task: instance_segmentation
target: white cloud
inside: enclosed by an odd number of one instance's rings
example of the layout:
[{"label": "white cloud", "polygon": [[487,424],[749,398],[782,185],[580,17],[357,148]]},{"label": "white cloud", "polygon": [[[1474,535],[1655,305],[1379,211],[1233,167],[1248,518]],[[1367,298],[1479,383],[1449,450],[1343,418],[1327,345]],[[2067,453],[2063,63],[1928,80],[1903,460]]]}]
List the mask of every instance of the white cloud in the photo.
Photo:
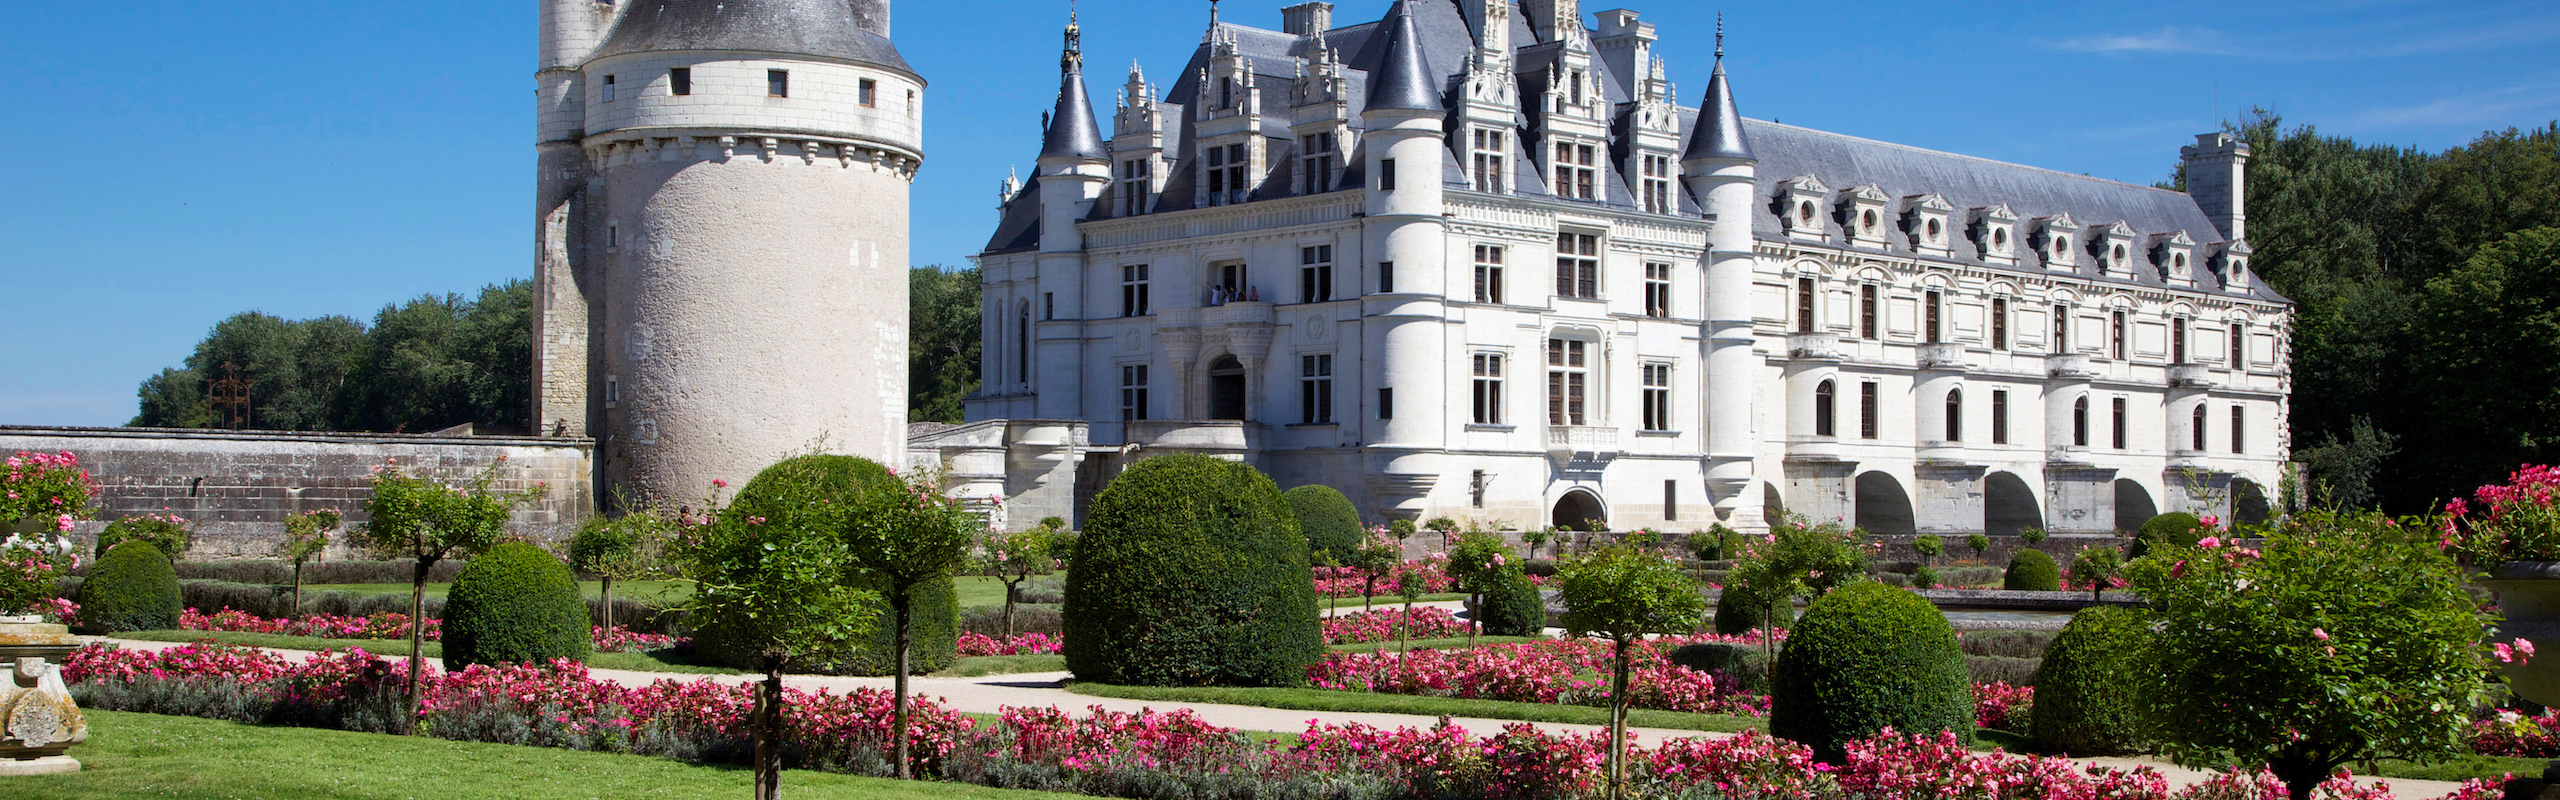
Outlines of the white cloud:
[{"label": "white cloud", "polygon": [[2225,34],[2211,29],[2184,29],[2172,26],[2149,33],[2118,34],[2071,38],[2050,43],[2051,47],[2068,51],[2090,53],[2117,53],[2142,52],[2231,54]]},{"label": "white cloud", "polygon": [[2352,119],[2359,124],[2374,126],[2418,127],[2456,125],[2488,125],[2499,127],[2535,124],[2549,116],[2529,114],[2538,110],[2560,109],[2560,76],[2545,76],[2534,82],[2463,95],[2445,97],[2414,106],[2372,108],[2357,113]]},{"label": "white cloud", "polygon": [[2047,41],[2046,46],[2063,51],[2094,54],[2196,54],[2304,61],[2328,61],[2470,53],[2560,40],[2560,17],[2518,18],[2502,11],[2484,10],[2428,20],[2404,18],[2319,29],[2297,28],[2282,36],[2234,36],[2217,29],[2168,26],[2149,32],[2106,34]]}]

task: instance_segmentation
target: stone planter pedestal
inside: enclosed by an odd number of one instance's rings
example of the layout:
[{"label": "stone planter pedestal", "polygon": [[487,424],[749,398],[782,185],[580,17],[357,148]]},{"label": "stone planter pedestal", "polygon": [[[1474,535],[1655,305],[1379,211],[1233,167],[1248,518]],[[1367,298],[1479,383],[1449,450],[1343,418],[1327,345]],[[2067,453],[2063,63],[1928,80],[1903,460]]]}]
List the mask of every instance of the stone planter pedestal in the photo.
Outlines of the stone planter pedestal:
[{"label": "stone planter pedestal", "polygon": [[[2520,638],[2532,642],[2538,654],[2521,665],[2505,664],[2503,671],[2515,696],[2546,706],[2560,704],[2560,648],[2560,626],[2560,562],[2508,562],[2493,569],[2480,584],[2496,593],[2499,607],[2507,619],[2499,628],[2497,639]],[[2560,761],[2554,761],[2539,778],[2514,778],[2504,788],[2508,800],[2560,800]]]},{"label": "stone planter pedestal", "polygon": [[87,725],[61,677],[62,661],[79,645],[63,625],[42,623],[36,616],[0,616],[0,777],[75,772],[82,766],[64,752],[87,739]]}]

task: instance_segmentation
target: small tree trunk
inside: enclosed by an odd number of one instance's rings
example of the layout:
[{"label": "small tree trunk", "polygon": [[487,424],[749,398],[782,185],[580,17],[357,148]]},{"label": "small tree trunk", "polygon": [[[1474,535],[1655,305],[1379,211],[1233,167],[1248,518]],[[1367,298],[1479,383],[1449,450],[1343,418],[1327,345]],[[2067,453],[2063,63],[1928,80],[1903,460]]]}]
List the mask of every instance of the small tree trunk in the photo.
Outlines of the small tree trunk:
[{"label": "small tree trunk", "polygon": [[1366,573],[1364,580],[1363,598],[1364,602],[1364,615],[1372,612],[1374,608],[1373,601],[1377,577],[1374,573]]},{"label": "small tree trunk", "polygon": [[2311,756],[2297,755],[2285,755],[2269,760],[2268,769],[2286,788],[2289,797],[2293,800],[2310,800],[2319,786],[2327,780],[2336,765]]},{"label": "small tree trunk", "polygon": [[611,591],[612,576],[608,575],[601,575],[600,599],[601,603],[601,627],[609,631],[614,627],[613,616],[614,609]]},{"label": "small tree trunk", "polygon": [[1007,587],[1005,599],[1004,614],[1004,627],[1005,635],[1009,640],[1015,633],[1015,621],[1016,599],[1018,590],[1017,581],[1005,581]]},{"label": "small tree trunk", "polygon": [[782,660],[768,655],[764,660],[765,675],[756,694],[755,716],[752,723],[754,748],[753,767],[756,800],[776,800],[778,796],[782,702]]},{"label": "small tree trunk", "polygon": [[1629,677],[1628,639],[1621,636],[1616,644],[1616,657],[1611,694],[1611,715],[1609,765],[1610,795],[1615,800],[1625,800],[1625,748]]},{"label": "small tree trunk", "polygon": [[911,777],[909,765],[909,699],[908,695],[910,664],[912,587],[900,587],[892,596],[895,631],[895,670],[893,678],[893,778],[906,779]]},{"label": "small tree trunk", "polygon": [[1485,609],[1484,595],[1480,593],[1471,593],[1472,605],[1470,612],[1468,638],[1468,645],[1471,650],[1477,646],[1477,638],[1481,630],[1481,619]]},{"label": "small tree trunk", "polygon": [[404,694],[404,704],[407,714],[401,727],[404,733],[413,732],[422,699],[419,692],[423,663],[423,594],[432,564],[432,559],[417,558],[413,572],[413,594],[410,608],[411,622],[409,657]]},{"label": "small tree trunk", "polygon": [[302,615],[302,576],[303,562],[297,560],[294,564],[293,577],[293,603],[291,617],[298,620]]}]

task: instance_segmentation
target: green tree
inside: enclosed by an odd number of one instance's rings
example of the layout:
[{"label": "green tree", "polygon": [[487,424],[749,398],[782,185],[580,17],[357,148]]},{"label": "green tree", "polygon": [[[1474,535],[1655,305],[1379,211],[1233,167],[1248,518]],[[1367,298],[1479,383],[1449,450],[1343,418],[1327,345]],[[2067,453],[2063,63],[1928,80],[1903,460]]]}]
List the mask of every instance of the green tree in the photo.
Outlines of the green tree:
[{"label": "green tree", "polygon": [[2424,761],[2460,754],[2471,711],[2483,702],[2486,668],[2481,632],[2495,622],[2464,592],[2464,574],[2436,543],[2434,526],[2422,519],[2390,520],[2378,514],[2347,515],[2314,510],[2268,530],[2262,551],[2208,537],[2194,547],[2164,548],[2127,566],[2133,587],[2152,603],[2155,621],[2141,698],[2160,752],[2181,765],[2265,764],[2297,800],[2304,799],[2341,764],[2387,758]]},{"label": "green tree", "polygon": [[1447,574],[1456,581],[1457,587],[1470,595],[1469,646],[1473,647],[1488,611],[1487,594],[1501,582],[1506,571],[1515,572],[1519,570],[1517,560],[1498,535],[1480,531],[1470,531],[1459,535],[1448,551]]},{"label": "green tree", "polygon": [[1813,524],[1801,516],[1790,515],[1772,525],[1771,535],[1748,546],[1729,575],[1729,592],[1739,587],[1751,599],[1766,602],[1769,610],[1760,616],[1765,656],[1774,661],[1774,628],[1781,613],[1791,614],[1795,598],[1817,598],[1837,588],[1862,580],[1869,561],[1869,551],[1860,543],[1861,531],[1833,522]]},{"label": "green tree", "polygon": [[1007,637],[1014,635],[1015,615],[1020,585],[1033,577],[1053,573],[1061,559],[1053,551],[1060,533],[1044,522],[1042,525],[1018,532],[989,530],[978,539],[976,553],[979,569],[997,577],[1006,587],[1004,610],[1004,629]]},{"label": "green tree", "polygon": [[2114,577],[2121,570],[2122,560],[2120,552],[2113,545],[2090,545],[2077,552],[2067,573],[2073,582],[2087,582],[2091,586],[2092,602],[2102,601],[2106,581]]},{"label": "green tree", "polygon": [[902,779],[911,777],[908,732],[910,716],[909,686],[914,625],[921,587],[938,582],[947,584],[955,570],[965,563],[974,532],[985,530],[984,518],[962,501],[919,479],[911,478],[893,487],[875,488],[847,507],[847,548],[852,566],[881,586],[894,633],[893,710],[893,776]]},{"label": "green tree", "polygon": [[348,390],[340,395],[340,424],[343,429],[424,432],[469,422],[527,427],[530,410],[531,283],[520,280],[483,288],[475,300],[456,294],[420,297],[379,312],[367,336],[359,367],[350,374]]},{"label": "green tree", "polygon": [[1682,570],[1662,556],[1619,543],[1573,560],[1558,574],[1558,593],[1565,610],[1561,620],[1572,636],[1605,636],[1613,646],[1610,706],[1609,772],[1612,798],[1625,797],[1625,727],[1632,659],[1630,649],[1648,635],[1677,635],[1691,632],[1704,611],[1704,599]]},{"label": "green tree", "polygon": [[2519,231],[2478,249],[2465,264],[2427,282],[2417,304],[2411,385],[2447,412],[2422,417],[2409,427],[2409,469],[2421,474],[2441,475],[2447,490],[2499,482],[2516,464],[2560,462],[2560,226]]},{"label": "green tree", "polygon": [[343,522],[342,516],[334,510],[312,510],[288,516],[285,522],[286,537],[279,547],[279,555],[293,566],[293,617],[300,618],[302,606],[302,575],[305,564],[318,558],[325,550],[330,540],[330,536]]},{"label": "green tree", "polygon": [[372,475],[372,491],[364,506],[369,520],[354,531],[354,540],[385,557],[413,559],[410,652],[403,698],[413,720],[420,700],[417,689],[422,666],[424,588],[435,563],[449,557],[470,557],[498,543],[515,507],[545,493],[541,483],[527,490],[503,491],[498,486],[506,460],[504,455],[457,487],[395,464],[386,464]]},{"label": "green tree", "polygon": [[[609,629],[615,627],[612,589],[614,580],[636,580],[661,574],[665,545],[677,530],[673,520],[656,507],[639,507],[618,517],[596,516],[589,519],[574,532],[567,546],[567,562],[576,573],[595,575],[600,579],[600,626]],[[627,501],[620,504],[629,509],[633,504]]]},{"label": "green tree", "polygon": [[1308,484],[1295,487],[1283,493],[1298,521],[1302,534],[1308,539],[1311,561],[1317,565],[1352,566],[1353,550],[1359,546],[1362,528],[1356,507],[1339,491],[1323,484]]},{"label": "green tree", "polygon": [[909,422],[960,423],[964,418],[963,400],[977,390],[981,346],[980,273],[975,267],[955,270],[937,266],[916,266],[909,271]]}]

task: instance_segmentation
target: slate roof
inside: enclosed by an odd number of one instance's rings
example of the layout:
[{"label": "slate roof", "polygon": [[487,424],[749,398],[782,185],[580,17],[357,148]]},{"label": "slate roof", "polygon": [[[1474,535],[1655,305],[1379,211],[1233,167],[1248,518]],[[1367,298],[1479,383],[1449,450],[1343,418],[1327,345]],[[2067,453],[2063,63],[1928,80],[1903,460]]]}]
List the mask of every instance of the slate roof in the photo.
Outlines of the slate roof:
[{"label": "slate roof", "polygon": [[1107,159],[1107,153],[1080,68],[1070,69],[1064,74],[1060,91],[1049,129],[1045,133],[1041,158],[1065,157]]},{"label": "slate roof", "polygon": [[885,0],[625,0],[630,4],[591,59],[643,52],[698,50],[736,50],[825,57],[914,72],[885,34],[887,11]]},{"label": "slate roof", "polygon": [[1412,19],[1411,6],[1414,0],[1399,0],[1386,23],[1385,35],[1377,48],[1381,53],[1377,68],[1371,72],[1366,99],[1366,108],[1429,111],[1445,111],[1441,95],[1445,88],[1445,73],[1435,74],[1431,72]]}]

